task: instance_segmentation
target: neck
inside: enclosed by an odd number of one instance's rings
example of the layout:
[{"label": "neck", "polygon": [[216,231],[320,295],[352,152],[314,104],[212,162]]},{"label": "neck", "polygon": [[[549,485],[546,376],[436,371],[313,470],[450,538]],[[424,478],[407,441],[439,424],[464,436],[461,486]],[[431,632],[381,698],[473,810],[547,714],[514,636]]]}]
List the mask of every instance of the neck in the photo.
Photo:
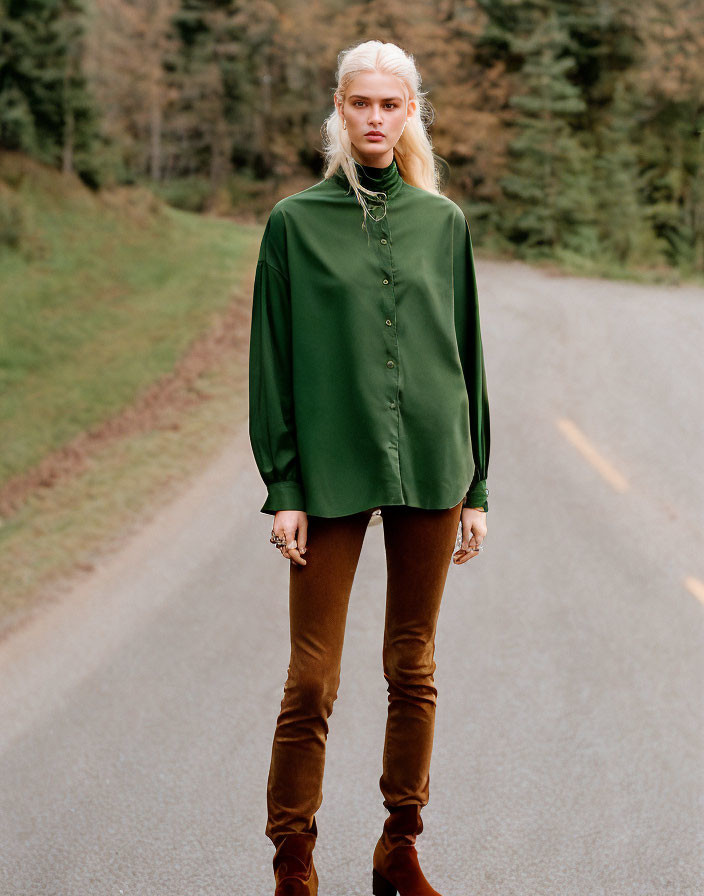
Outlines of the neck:
[{"label": "neck", "polygon": [[[376,192],[385,192],[388,198],[395,195],[402,189],[404,181],[401,177],[395,158],[385,167],[366,166],[354,159],[354,165],[360,184],[367,189]],[[335,177],[341,185],[348,186],[346,176],[339,169]]]},{"label": "neck", "polygon": [[351,155],[356,162],[367,168],[377,168],[381,169],[386,168],[393,162],[395,158],[393,148],[389,150],[382,155],[375,154],[364,157],[360,156],[357,146],[351,145]]}]

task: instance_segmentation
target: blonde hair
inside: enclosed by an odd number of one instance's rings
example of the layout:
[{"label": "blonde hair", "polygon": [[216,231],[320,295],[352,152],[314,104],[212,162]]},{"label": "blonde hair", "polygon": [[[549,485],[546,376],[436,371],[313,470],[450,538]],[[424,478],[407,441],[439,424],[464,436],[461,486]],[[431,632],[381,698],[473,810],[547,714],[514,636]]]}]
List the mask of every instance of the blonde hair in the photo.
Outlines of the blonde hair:
[{"label": "blonde hair", "polygon": [[[393,43],[369,40],[343,50],[338,56],[337,85],[334,92],[339,103],[343,104],[351,81],[360,73],[374,71],[395,76],[402,84],[406,104],[413,98],[416,102],[416,111],[407,121],[402,133],[394,148],[394,156],[400,175],[407,183],[439,195],[439,174],[427,128],[434,118],[433,108],[426,98],[427,91],[421,91],[421,77],[412,56]],[[364,212],[362,227],[366,229],[365,223],[369,207],[362,193],[377,198],[386,194],[368,190],[360,183],[352,154],[349,133],[342,128],[340,116],[336,107],[325,120],[321,129],[325,161],[324,178],[330,178],[341,166]]]}]

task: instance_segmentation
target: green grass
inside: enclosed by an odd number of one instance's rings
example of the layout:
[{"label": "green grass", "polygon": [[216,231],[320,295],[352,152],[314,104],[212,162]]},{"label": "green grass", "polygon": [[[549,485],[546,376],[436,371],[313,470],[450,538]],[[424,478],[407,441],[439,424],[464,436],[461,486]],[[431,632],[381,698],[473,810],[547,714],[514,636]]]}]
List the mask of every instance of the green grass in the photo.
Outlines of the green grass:
[{"label": "green grass", "polygon": [[30,252],[0,249],[0,427],[3,449],[0,453],[0,483],[38,463],[45,455],[124,408],[145,387],[173,368],[195,336],[207,329],[217,313],[226,306],[250,266],[262,228],[240,226],[221,219],[201,217],[164,206],[144,191],[122,191],[108,200],[75,184],[64,184],[59,174],[36,169],[31,170],[15,184],[16,199],[23,213]]},{"label": "green grass", "polygon": [[[199,336],[232,320],[245,327],[261,226],[246,226],[168,208],[144,188],[125,188],[94,195],[78,182],[14,154],[0,153],[0,202],[17,211],[20,238],[16,246],[0,246],[0,484],[29,469],[77,435],[130,408],[141,392],[170,373]],[[167,398],[150,428],[137,427],[94,443],[81,466],[59,477],[50,487],[34,489],[0,525],[0,635],[71,584],[134,533],[215,456],[247,420],[247,333],[200,351],[200,373],[172,400]]]},{"label": "green grass", "polygon": [[100,563],[101,559],[114,553],[208,464],[247,420],[246,382],[247,376],[246,359],[231,351],[199,378],[198,385],[209,397],[186,408],[167,409],[158,427],[102,442],[80,472],[58,480],[51,488],[34,491],[17,511],[0,526],[0,636],[40,607],[54,601]]}]

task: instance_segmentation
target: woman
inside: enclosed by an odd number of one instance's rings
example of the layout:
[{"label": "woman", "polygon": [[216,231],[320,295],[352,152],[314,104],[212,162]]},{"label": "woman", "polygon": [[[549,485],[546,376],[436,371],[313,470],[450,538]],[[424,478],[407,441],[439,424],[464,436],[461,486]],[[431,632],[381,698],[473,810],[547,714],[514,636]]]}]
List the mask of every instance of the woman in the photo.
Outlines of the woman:
[{"label": "woman", "polygon": [[[389,813],[373,854],[373,894],[385,896],[439,896],[420,870],[414,841],[423,828],[419,810],[427,804],[437,690],[433,680],[436,624],[450,560],[460,565],[479,554],[486,532],[489,413],[471,240],[462,209],[438,192],[435,162],[425,125],[428,109],[413,58],[393,44],[369,40],[340,53],[334,109],[324,127],[326,164],[323,181],[276,203],[266,225],[256,271],[250,343],[250,435],[254,457],[268,493],[261,511],[274,516],[271,540],[289,562],[290,664],[274,738],[267,790],[267,834],[276,848],[273,862],[277,896],[306,896],[317,893],[318,880],[312,857],[317,831],[315,814],[320,806],[328,722],[337,694],[348,601],[366,529],[375,511],[382,516],[388,576],[382,662],[389,702],[380,788]],[[451,557],[461,522],[462,544]]]}]

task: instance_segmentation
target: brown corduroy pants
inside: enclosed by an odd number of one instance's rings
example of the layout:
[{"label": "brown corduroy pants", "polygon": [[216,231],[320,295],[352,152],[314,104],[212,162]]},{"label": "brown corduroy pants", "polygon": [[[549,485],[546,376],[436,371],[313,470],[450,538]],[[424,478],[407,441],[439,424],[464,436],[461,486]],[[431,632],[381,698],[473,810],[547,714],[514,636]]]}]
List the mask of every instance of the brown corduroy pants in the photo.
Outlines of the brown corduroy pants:
[{"label": "brown corduroy pants", "polygon": [[[328,722],[338,690],[349,596],[372,509],[336,519],[308,515],[307,566],[290,563],[289,604],[291,649],[288,673],[274,736],[267,788],[268,817],[265,834],[277,845],[288,833],[303,832],[317,834],[315,815],[321,804]],[[437,691],[434,684],[436,624],[463,507],[461,501],[454,509],[428,510],[405,506],[382,506],[382,512],[387,571],[387,587],[382,663],[388,691],[388,711],[380,786],[386,808],[412,802],[425,807],[429,798],[429,772],[433,741]]]}]

